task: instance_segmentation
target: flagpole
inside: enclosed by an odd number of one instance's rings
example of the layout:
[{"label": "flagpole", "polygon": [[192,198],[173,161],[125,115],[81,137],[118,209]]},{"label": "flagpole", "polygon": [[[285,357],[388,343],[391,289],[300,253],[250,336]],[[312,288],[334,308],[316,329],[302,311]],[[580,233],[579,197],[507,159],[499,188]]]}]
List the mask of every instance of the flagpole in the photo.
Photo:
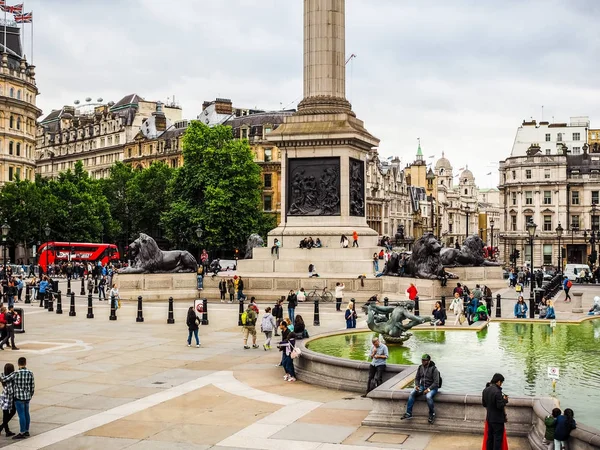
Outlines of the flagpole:
[{"label": "flagpole", "polygon": [[7,29],[6,31],[7,26],[6,17],[6,4],[4,8],[4,45],[3,52],[6,52],[6,37]]},{"label": "flagpole", "polygon": [[33,11],[32,9],[31,16],[32,14],[31,21],[31,65],[33,65],[33,52],[34,42],[33,40],[34,36],[33,21]]},{"label": "flagpole", "polygon": [[[21,25],[20,31],[20,35],[22,35],[21,50],[21,57],[22,59],[25,55],[25,32],[24,28],[25,22],[22,22]],[[23,10],[21,14],[23,15],[25,10],[25,4],[23,1]]]}]

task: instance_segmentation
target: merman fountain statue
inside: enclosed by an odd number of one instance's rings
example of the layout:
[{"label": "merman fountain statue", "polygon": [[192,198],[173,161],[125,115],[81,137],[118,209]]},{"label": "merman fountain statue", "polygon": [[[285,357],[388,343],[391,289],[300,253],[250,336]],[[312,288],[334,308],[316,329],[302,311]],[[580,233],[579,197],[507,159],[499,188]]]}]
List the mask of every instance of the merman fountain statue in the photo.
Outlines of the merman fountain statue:
[{"label": "merman fountain statue", "polygon": [[[381,334],[387,343],[396,344],[401,344],[413,335],[407,331],[415,326],[427,322],[431,322],[431,317],[420,317],[413,314],[414,306],[414,301],[401,301],[392,306],[378,306],[373,303],[366,304],[363,308],[367,314],[367,323],[370,330]],[[405,319],[409,321],[404,323]]]}]

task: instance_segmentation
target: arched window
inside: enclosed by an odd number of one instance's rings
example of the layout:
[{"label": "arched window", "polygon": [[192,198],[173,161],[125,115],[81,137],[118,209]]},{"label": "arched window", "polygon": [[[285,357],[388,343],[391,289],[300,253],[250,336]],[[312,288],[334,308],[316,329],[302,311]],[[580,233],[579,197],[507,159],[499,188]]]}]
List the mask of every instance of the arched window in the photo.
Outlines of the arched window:
[{"label": "arched window", "polygon": [[19,117],[17,117],[17,130],[20,130],[21,128],[21,118]]},{"label": "arched window", "polygon": [[14,145],[13,141],[10,141],[9,144],[9,155],[13,155],[13,149]]},{"label": "arched window", "polygon": [[21,90],[18,90],[17,93],[17,99],[21,100],[19,99],[21,99]]},{"label": "arched window", "polygon": [[439,174],[441,177],[444,173],[444,169],[442,167],[439,172]]},{"label": "arched window", "polygon": [[21,145],[22,144],[18,143],[16,145],[16,156],[21,156]]},{"label": "arched window", "polygon": [[9,128],[11,128],[11,130],[14,126],[14,118],[11,114],[9,121]]},{"label": "arched window", "polygon": [[468,189],[465,189],[464,192],[465,195],[468,195]]},{"label": "arched window", "polygon": [[11,87],[9,91],[9,96],[12,98],[14,98],[14,88]]}]

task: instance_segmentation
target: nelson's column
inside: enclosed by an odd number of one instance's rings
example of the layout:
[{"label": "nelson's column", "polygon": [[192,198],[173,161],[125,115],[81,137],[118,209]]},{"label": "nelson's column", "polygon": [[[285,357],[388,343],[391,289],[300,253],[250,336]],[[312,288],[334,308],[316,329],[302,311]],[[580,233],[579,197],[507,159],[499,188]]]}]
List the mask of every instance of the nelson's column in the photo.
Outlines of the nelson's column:
[{"label": "nelson's column", "polygon": [[367,273],[371,271],[371,256],[377,241],[377,233],[368,227],[366,219],[365,176],[365,161],[370,151],[380,142],[365,129],[362,121],[357,118],[345,96],[345,0],[304,0],[304,96],[295,115],[286,118],[284,124],[269,134],[268,139],[282,150],[282,223],[268,234],[268,248],[277,237],[283,244],[277,261],[271,261],[266,252],[260,250],[254,254],[255,261],[242,263],[239,269],[260,272],[306,272],[305,261],[298,261],[301,255],[296,255],[299,242],[304,237],[320,238],[324,246],[339,249],[341,234],[348,236],[351,246],[353,230],[358,233],[360,248],[341,257],[333,253],[317,264],[319,270],[325,272]]}]

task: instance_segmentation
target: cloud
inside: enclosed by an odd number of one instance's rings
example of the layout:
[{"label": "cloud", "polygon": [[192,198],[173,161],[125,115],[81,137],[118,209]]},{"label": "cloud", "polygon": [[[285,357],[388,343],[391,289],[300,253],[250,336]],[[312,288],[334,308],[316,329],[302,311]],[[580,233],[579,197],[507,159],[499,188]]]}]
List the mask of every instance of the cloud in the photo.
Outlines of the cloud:
[{"label": "cloud", "polygon": [[[346,0],[346,52],[358,55],[347,67],[347,96],[368,130],[381,139],[380,153],[384,156],[399,155],[403,161],[413,160],[419,136],[425,154],[440,157],[443,150],[455,168],[469,165],[481,187],[498,184],[497,174],[488,177],[492,163],[509,156],[517,127],[523,119],[540,118],[543,104],[545,120],[568,121],[570,116],[589,115],[593,126],[600,113],[595,75],[599,70],[600,39],[594,19],[600,12],[600,3],[594,0],[521,2],[514,0],[494,2],[468,0],[415,2]],[[149,99],[163,100],[175,96],[184,109],[184,117],[193,118],[201,111],[201,102],[219,97],[231,98],[236,106],[270,109],[293,106],[302,98],[302,0],[237,0],[219,1],[185,0],[103,0],[31,0],[25,5],[35,12],[35,60],[39,90],[38,105],[46,112],[86,97],[116,100],[133,91]]]}]

